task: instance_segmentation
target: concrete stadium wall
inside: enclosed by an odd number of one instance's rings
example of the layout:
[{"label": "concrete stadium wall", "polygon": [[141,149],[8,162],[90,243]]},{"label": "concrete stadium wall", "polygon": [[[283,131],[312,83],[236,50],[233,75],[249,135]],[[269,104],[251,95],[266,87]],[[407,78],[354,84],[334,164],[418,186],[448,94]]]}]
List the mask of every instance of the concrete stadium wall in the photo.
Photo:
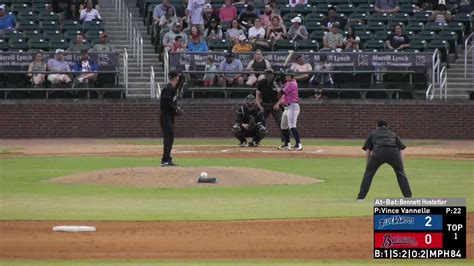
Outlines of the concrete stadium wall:
[{"label": "concrete stadium wall", "polygon": [[[404,138],[437,139],[474,139],[474,102],[379,101],[360,101],[327,101],[323,102],[309,101],[301,102],[301,113],[298,122],[302,137],[364,138],[375,126],[376,120],[383,118],[391,123],[391,128]],[[0,138],[108,137],[158,137],[162,135],[159,125],[159,102],[147,100],[87,101],[62,101],[58,100],[40,101],[27,101],[0,101]],[[231,137],[230,127],[233,123],[235,107],[240,103],[236,101],[187,100],[179,102],[186,114],[176,119],[176,137]],[[278,131],[271,116],[268,123],[271,136],[278,136]]]}]

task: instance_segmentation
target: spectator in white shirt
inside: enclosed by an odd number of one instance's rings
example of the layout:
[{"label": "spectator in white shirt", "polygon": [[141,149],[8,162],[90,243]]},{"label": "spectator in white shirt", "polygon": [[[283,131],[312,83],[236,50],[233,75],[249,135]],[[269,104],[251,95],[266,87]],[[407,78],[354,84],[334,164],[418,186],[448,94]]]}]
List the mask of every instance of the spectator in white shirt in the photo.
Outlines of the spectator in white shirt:
[{"label": "spectator in white shirt", "polygon": [[251,43],[258,47],[267,48],[269,48],[269,44],[265,39],[265,34],[266,32],[262,25],[260,18],[256,18],[254,22],[254,26],[249,29],[248,36]]},{"label": "spectator in white shirt", "polygon": [[102,20],[102,19],[97,9],[94,9],[92,6],[92,2],[88,2],[86,9],[83,9],[80,14],[80,20],[84,22],[92,21],[97,20]]}]

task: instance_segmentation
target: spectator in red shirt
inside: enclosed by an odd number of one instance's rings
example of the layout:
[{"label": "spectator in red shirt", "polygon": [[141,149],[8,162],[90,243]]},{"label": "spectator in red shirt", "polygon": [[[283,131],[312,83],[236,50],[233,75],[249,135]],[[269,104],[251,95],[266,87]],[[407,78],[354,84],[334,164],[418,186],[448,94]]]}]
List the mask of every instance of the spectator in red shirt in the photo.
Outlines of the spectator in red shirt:
[{"label": "spectator in red shirt", "polygon": [[219,10],[219,17],[222,22],[231,22],[236,19],[237,19],[237,10],[232,4],[232,0],[225,0],[225,4]]}]

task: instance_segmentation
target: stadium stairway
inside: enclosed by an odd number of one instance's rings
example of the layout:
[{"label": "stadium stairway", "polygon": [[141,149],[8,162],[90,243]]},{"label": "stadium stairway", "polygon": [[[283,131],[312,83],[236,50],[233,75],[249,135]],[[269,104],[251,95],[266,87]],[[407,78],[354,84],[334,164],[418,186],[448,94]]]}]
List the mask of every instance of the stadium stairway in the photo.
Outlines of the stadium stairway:
[{"label": "stadium stairway", "polygon": [[470,51],[467,58],[467,78],[464,78],[464,50],[460,44],[458,47],[458,54],[459,56],[455,63],[451,64],[451,66],[448,70],[448,100],[465,100],[470,98],[466,90],[470,89],[470,90],[474,89],[474,73],[473,56],[474,58],[473,50]]},{"label": "stadium stairway", "polygon": [[[119,19],[115,11],[113,0],[100,0],[100,12],[105,21],[105,31],[107,32],[110,42],[116,50],[120,52],[120,63],[123,64],[123,48],[127,48],[129,55],[129,88],[127,98],[150,98],[150,67],[153,66],[156,74],[156,82],[164,83],[163,74],[163,66],[159,59],[158,54],[155,53],[154,48],[151,43],[150,36],[147,34],[146,29],[139,14],[139,10],[136,6],[136,0],[126,1],[132,14],[134,23],[140,31],[144,42],[143,55],[143,77],[140,72],[140,66],[136,65],[135,57],[131,57],[131,48],[128,41],[124,37],[125,33],[122,28],[122,24]],[[123,82],[123,71],[121,66],[121,77],[120,81]]]}]

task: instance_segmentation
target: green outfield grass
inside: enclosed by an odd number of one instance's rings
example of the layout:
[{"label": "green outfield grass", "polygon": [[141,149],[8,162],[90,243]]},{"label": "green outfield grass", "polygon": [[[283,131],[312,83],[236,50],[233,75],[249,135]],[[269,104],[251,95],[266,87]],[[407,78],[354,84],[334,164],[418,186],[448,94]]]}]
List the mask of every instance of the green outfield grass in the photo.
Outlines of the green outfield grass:
[{"label": "green outfield grass", "polygon": [[[375,179],[367,201],[362,203],[355,201],[365,163],[364,158],[273,159],[264,158],[248,160],[240,159],[176,159],[182,166],[237,166],[259,168],[296,174],[327,180],[325,183],[301,186],[296,185],[256,187],[165,189],[118,187],[95,185],[52,184],[47,182],[50,178],[69,174],[109,168],[147,166],[158,166],[159,158],[51,157],[26,157],[22,158],[0,159],[0,220],[139,220],[143,221],[162,220],[231,220],[254,219],[282,219],[320,217],[371,216],[372,199],[376,197],[401,197],[393,171],[387,165],[381,168]],[[474,185],[472,161],[461,160],[410,159],[406,161],[407,171],[415,197],[467,197],[468,203],[474,201]],[[474,210],[473,204],[468,204],[468,211]]]},{"label": "green outfield grass", "polygon": [[472,265],[473,260],[394,260],[390,261],[386,260],[266,260],[262,261],[256,260],[223,260],[201,261],[166,260],[159,261],[143,260],[124,261],[114,260],[54,260],[0,260],[0,265],[23,266],[82,266],[87,265],[110,266],[147,266],[151,265],[174,266],[217,266],[221,265],[232,266],[305,266],[330,265],[328,266],[346,265],[356,266],[373,265],[416,265],[420,266],[443,265]]},{"label": "green outfield grass", "polygon": [[[305,138],[303,141],[304,145],[313,146],[362,146],[364,141],[363,139],[337,139]],[[178,138],[175,143],[177,145],[236,145],[238,141],[234,139],[205,138],[200,139],[186,138]],[[151,145],[162,145],[162,139],[149,139],[147,140],[122,140],[115,142],[122,144]],[[406,140],[405,144],[409,146],[437,145],[441,143],[439,141],[431,140]],[[266,145],[277,146],[281,144],[280,139],[276,138],[266,138],[262,141],[262,145]]]}]

